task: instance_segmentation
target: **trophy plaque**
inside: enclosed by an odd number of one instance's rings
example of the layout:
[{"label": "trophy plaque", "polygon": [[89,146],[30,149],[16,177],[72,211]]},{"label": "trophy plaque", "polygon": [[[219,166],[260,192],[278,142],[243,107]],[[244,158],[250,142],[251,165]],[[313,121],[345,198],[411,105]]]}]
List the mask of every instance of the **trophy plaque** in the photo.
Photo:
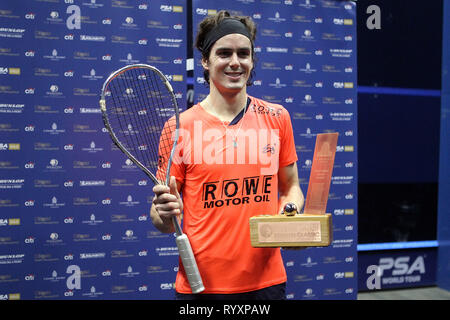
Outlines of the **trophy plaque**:
[{"label": "trophy plaque", "polygon": [[282,214],[272,215],[260,215],[249,218],[251,245],[255,247],[321,247],[330,245],[332,241],[332,223],[331,214],[326,214],[326,208],[331,180],[338,137],[338,133],[324,133],[317,135],[312,165],[304,209],[304,213],[300,214],[294,204],[289,203],[285,206]]}]

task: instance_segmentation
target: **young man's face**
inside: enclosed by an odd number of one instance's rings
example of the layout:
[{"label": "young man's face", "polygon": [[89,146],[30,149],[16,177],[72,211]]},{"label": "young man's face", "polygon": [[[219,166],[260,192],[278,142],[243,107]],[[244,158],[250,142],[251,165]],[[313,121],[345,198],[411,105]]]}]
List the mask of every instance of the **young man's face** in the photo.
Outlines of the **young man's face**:
[{"label": "young man's face", "polygon": [[246,36],[239,34],[229,34],[216,41],[212,47],[208,61],[202,60],[202,64],[205,69],[209,71],[210,84],[222,92],[234,92],[239,91],[245,87],[253,67],[252,52],[251,42]]}]

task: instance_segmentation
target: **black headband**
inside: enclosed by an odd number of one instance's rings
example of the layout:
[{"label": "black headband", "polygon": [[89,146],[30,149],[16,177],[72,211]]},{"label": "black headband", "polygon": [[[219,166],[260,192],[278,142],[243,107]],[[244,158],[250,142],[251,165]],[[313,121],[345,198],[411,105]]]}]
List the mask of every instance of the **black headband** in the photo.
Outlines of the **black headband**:
[{"label": "black headband", "polygon": [[236,19],[232,18],[226,18],[223,20],[211,30],[207,34],[203,43],[202,52],[208,52],[208,51],[216,41],[225,36],[229,34],[241,34],[247,37],[251,42],[251,37],[250,33],[245,25],[240,21]]}]

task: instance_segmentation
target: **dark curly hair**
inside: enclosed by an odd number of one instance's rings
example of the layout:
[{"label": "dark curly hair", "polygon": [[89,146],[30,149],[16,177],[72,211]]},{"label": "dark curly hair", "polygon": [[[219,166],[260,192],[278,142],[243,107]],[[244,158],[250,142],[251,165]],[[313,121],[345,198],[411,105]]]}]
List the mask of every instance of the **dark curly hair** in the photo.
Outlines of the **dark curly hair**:
[{"label": "dark curly hair", "polygon": [[[226,10],[220,10],[216,15],[207,17],[201,21],[198,27],[198,30],[195,41],[195,47],[200,51],[202,55],[202,59],[207,60],[209,59],[210,54],[212,46],[208,50],[203,50],[205,38],[209,31],[210,31],[222,21],[226,18],[233,18],[238,20],[242,22],[248,30],[251,36],[251,40],[253,68],[251,72],[250,76],[247,82],[247,86],[250,86],[252,83],[251,79],[253,78],[256,60],[255,57],[254,46],[254,42],[256,38],[256,25],[250,17],[246,16],[242,16],[232,15]],[[204,78],[209,86],[209,73],[208,69],[203,71]]]}]

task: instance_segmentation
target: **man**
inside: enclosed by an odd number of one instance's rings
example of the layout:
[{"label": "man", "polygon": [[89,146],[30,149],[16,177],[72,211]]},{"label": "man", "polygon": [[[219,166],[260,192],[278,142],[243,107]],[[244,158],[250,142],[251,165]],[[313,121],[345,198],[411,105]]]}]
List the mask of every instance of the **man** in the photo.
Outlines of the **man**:
[{"label": "man", "polygon": [[153,188],[155,195],[151,210],[152,223],[162,232],[174,232],[171,217],[183,215],[183,231],[188,235],[205,288],[201,294],[193,295],[181,264],[176,279],[177,299],[284,299],[287,278],[279,248],[253,248],[250,243],[249,217],[262,214],[277,214],[287,202],[293,202],[300,210],[304,203],[304,197],[299,185],[296,162],[297,158],[289,114],[282,106],[266,102],[248,95],[247,90],[254,67],[254,44],[256,28],[250,17],[231,16],[227,11],[221,11],[215,15],[207,18],[200,23],[195,45],[201,52],[205,78],[211,91],[205,99],[180,115],[180,137],[174,162],[171,168],[171,180],[169,186],[158,185]]}]

